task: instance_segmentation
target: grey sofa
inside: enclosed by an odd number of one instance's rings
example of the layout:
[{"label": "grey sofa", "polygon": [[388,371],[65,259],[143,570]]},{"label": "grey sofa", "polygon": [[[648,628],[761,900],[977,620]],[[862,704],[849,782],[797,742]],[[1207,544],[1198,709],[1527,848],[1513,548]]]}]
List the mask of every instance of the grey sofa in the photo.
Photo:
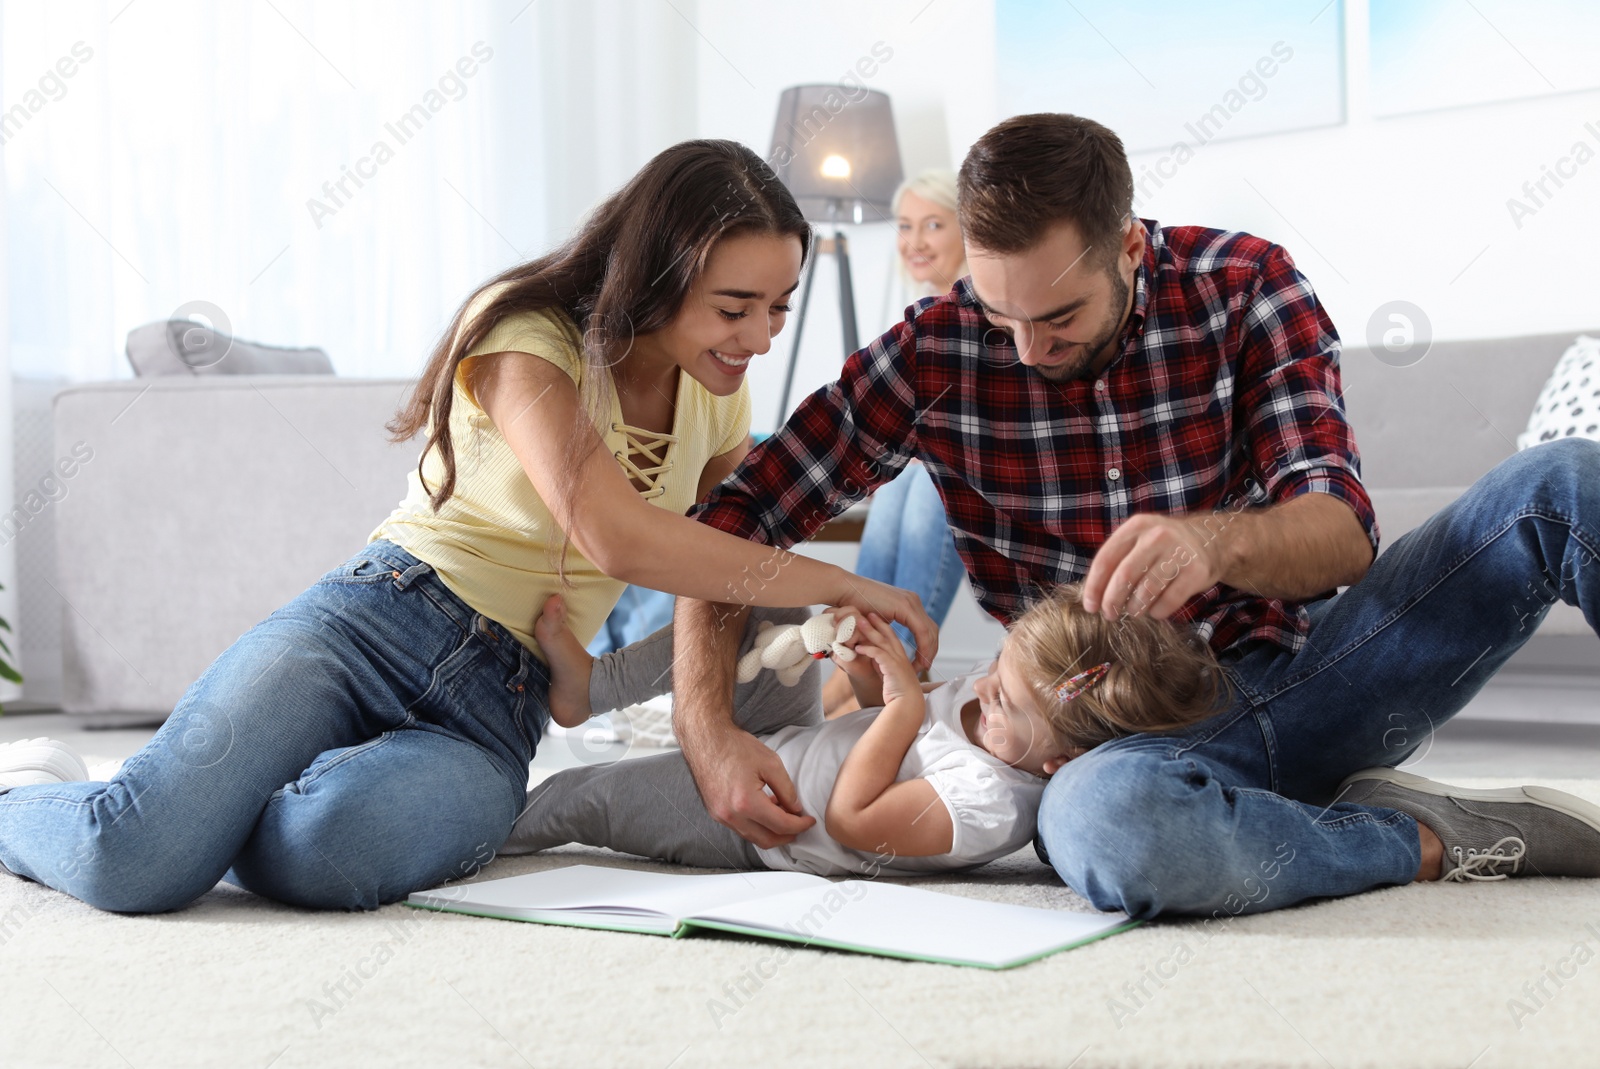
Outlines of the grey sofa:
[{"label": "grey sofa", "polygon": [[[190,377],[80,385],[61,390],[54,402],[55,456],[67,456],[81,442],[94,454],[77,468],[55,510],[56,589],[67,607],[62,615],[63,708],[103,723],[160,720],[192,681],[235,638],[356,550],[401,497],[421,442],[389,445],[383,429],[409,386],[408,381],[277,375]],[[1342,357],[1346,397],[1386,546],[1459,495],[1472,481],[1511,454],[1541,386],[1573,333],[1440,344],[1412,368],[1389,367],[1357,347]],[[1515,664],[1556,671],[1585,671],[1596,662],[1596,639],[1576,610],[1559,604]]]},{"label": "grey sofa", "polygon": [[92,455],[78,466],[55,510],[57,590],[63,603],[61,707],[107,725],[164,719],[189,685],[234,639],[364,545],[370,531],[398,504],[420,451],[420,440],[391,446],[384,429],[411,384],[408,380],[343,379],[325,375],[178,376],[71,386],[54,397],[55,456]]},{"label": "grey sofa", "polygon": [[[1411,366],[1395,367],[1378,360],[1367,348],[1347,347],[1340,358],[1345,401],[1363,459],[1363,476],[1379,519],[1383,549],[1456,498],[1479,477],[1516,452],[1515,439],[1525,428],[1538,395],[1562,353],[1579,333],[1600,333],[1589,330],[1500,339],[1436,342],[1424,358]],[[1600,676],[1600,642],[1577,608],[1557,602],[1534,637],[1506,669]]]}]

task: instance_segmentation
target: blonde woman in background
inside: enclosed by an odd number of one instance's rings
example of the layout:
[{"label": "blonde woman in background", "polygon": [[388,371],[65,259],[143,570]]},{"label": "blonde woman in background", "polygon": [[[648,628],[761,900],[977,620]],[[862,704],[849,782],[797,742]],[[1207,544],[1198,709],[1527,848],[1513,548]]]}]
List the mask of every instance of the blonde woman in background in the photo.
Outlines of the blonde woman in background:
[{"label": "blonde woman in background", "polygon": [[903,318],[905,306],[920,299],[945,294],[967,270],[962,235],[956,216],[956,174],[943,168],[924,171],[900,184],[893,199],[891,211],[896,226],[898,256],[892,281],[886,293],[882,325],[885,330]]},{"label": "blonde woman in background", "polygon": [[[872,499],[855,570],[857,574],[918,592],[929,617],[942,626],[964,571],[938,492],[925,467],[913,460],[897,478],[877,490]],[[962,235],[956,216],[956,175],[948,169],[926,170],[901,184],[891,206],[898,234],[895,279],[888,288],[883,329],[900,319],[907,304],[946,293],[967,270]],[[859,707],[846,674],[835,671],[824,687],[824,707],[829,718]],[[901,642],[911,649],[911,634],[898,624],[893,627]]]}]

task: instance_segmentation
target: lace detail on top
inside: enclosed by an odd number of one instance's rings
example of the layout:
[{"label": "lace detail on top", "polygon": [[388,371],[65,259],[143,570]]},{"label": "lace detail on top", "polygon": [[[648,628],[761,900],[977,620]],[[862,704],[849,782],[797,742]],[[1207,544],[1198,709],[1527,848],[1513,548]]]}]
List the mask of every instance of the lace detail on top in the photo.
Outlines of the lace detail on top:
[{"label": "lace detail on top", "polygon": [[661,483],[671,466],[666,461],[667,448],[678,440],[676,436],[633,427],[619,422],[612,422],[611,429],[624,435],[625,450],[613,454],[631,480],[644,482],[648,488],[640,491],[642,499],[649,500],[660,496],[667,491]]},{"label": "lace detail on top", "polygon": [[[1441,875],[1441,881],[1489,881],[1505,879],[1509,874],[1519,872],[1526,853],[1526,846],[1522,839],[1507,835],[1485,851],[1455,847],[1451,852],[1458,864]],[[1510,865],[1510,872],[1496,871],[1506,865]]]}]

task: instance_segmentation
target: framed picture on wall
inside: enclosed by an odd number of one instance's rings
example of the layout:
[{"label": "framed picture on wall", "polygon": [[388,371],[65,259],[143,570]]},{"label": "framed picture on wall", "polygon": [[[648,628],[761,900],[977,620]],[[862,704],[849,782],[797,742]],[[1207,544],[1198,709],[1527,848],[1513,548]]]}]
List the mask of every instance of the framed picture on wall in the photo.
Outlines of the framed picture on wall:
[{"label": "framed picture on wall", "polygon": [[1600,87],[1600,5],[1591,0],[1380,0],[1370,0],[1370,36],[1371,93],[1374,115],[1387,116]]},{"label": "framed picture on wall", "polygon": [[1128,151],[1173,150],[1181,144],[1190,152],[1209,142],[1342,123],[1345,118],[1343,0],[1219,0],[1204,4],[1157,0],[1135,5],[1112,0],[996,0],[999,103],[1007,115],[1059,110],[1091,117],[1117,131]]}]

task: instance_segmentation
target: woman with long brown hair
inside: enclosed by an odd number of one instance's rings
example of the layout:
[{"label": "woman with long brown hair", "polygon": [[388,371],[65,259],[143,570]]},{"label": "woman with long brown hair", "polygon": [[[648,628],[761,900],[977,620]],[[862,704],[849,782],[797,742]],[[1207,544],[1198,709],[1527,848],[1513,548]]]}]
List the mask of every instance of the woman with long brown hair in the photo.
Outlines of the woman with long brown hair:
[{"label": "woman with long brown hair", "polygon": [[88,781],[81,759],[61,743],[34,739],[0,762],[0,864],[108,911],[151,912],[180,908],[224,879],[281,901],[319,908],[368,909],[473,871],[494,857],[523,805],[528,765],[550,713],[548,664],[533,632],[541,612],[561,613],[574,631],[592,634],[627,581],[697,598],[766,607],[849,604],[909,623],[931,650],[937,637],[914,595],[856,578],[839,568],[709,529],[683,513],[743,459],[750,409],[744,369],[778,332],[811,242],[809,229],[788,192],[755,153],[731,141],[689,141],[665,150],[598,208],[565,246],[491,279],[461,308],[390,428],[397,441],[427,435],[407,496],[354,556],[230,645],[187,691],[159,732],[107,782]]}]

